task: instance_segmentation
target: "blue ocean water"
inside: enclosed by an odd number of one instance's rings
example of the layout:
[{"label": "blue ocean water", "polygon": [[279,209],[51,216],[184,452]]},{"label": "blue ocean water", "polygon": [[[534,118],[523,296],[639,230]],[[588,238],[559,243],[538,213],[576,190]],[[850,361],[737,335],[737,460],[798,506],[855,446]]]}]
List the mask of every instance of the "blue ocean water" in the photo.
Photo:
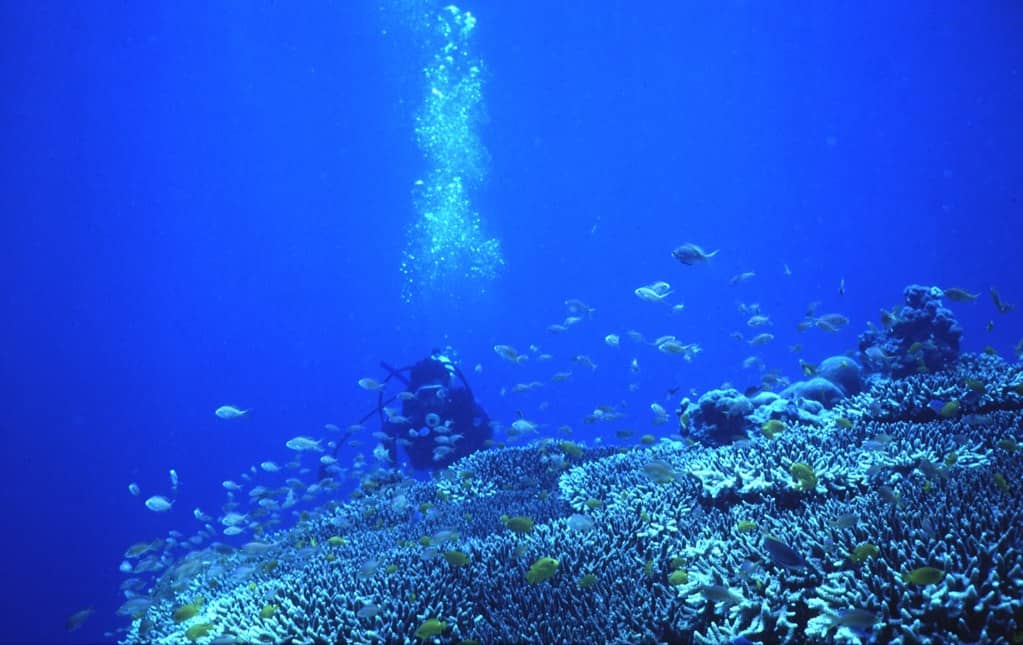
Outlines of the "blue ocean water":
[{"label": "blue ocean water", "polygon": [[[1023,174],[1022,9],[1014,3],[856,4],[479,2],[459,7],[476,17],[466,56],[482,61],[479,107],[465,156],[485,151],[485,172],[466,192],[483,238],[498,240],[503,263],[490,275],[472,276],[433,257],[441,277],[410,282],[400,269],[415,241],[417,179],[429,181],[432,162],[416,142],[416,119],[429,95],[422,76],[439,42],[430,30],[443,6],[420,3],[194,4],[5,3],[2,10],[2,182],[2,376],[4,608],[9,642],[96,642],[130,622],[114,612],[124,601],[118,567],[130,544],[201,529],[191,510],[217,515],[225,497],[221,483],[267,460],[289,461],[285,440],[297,435],[325,436],[324,423],[353,424],[377,402],[356,380],[383,377],[380,361],[403,366],[449,344],[490,416],[508,425],[521,415],[542,424],[541,437],[568,423],[578,443],[615,442],[616,428],[678,438],[677,423],[651,426],[648,406],[732,382],[742,389],[762,376],[742,363],[751,354],[792,381],[803,377],[798,364],[857,349],[857,334],[901,301],[905,284],[957,286],[982,295],[975,303],[952,303],[970,353],[991,346],[1010,361],[1023,334],[1019,310],[999,314],[987,296],[993,286],[1008,303],[1022,302],[1020,196]],[[624,339],[629,329],[701,346],[691,362]],[[851,320],[838,334],[795,329],[813,301]],[[771,316],[774,341],[754,348],[730,335],[753,336],[740,302]],[[721,252],[705,265],[682,266],[670,252],[685,241]],[[670,305],[640,301],[633,290],[658,280],[671,283]],[[564,334],[546,331],[565,320],[570,297],[596,309]],[[152,513],[142,504],[149,495],[170,495],[169,469],[181,478],[171,511]],[[603,404],[627,414],[618,426],[586,425],[581,419]],[[252,409],[246,418],[226,422],[212,414],[223,403]],[[494,354],[499,343],[535,356],[515,366]],[[65,631],[66,616],[91,606],[96,612],[75,632]],[[341,449],[342,463],[373,449],[370,439]],[[524,394],[510,391],[515,384],[539,379],[545,387]],[[572,369],[571,381],[550,384],[555,369]],[[603,342],[612,333],[624,336],[618,349]],[[555,356],[549,367],[534,360],[541,351]],[[744,271],[757,274],[738,285],[729,280]],[[595,371],[571,360],[591,356]]]}]

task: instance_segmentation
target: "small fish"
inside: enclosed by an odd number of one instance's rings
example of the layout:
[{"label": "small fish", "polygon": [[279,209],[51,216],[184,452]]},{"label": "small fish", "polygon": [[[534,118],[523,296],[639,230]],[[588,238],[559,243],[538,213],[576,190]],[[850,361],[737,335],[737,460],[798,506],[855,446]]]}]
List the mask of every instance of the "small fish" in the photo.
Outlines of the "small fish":
[{"label": "small fish", "polygon": [[172,490],[176,492],[178,487],[179,481],[178,475],[175,469],[169,469],[169,476]]},{"label": "small fish", "polygon": [[838,295],[840,296],[844,296],[846,292],[846,286],[844,276],[840,281],[838,289]]},{"label": "small fish", "polygon": [[753,328],[771,325],[772,323],[768,316],[758,314],[751,317],[747,320],[747,326]]},{"label": "small fish", "polygon": [[908,572],[904,572],[901,577],[903,582],[908,584],[925,585],[937,584],[944,578],[945,574],[944,570],[929,566],[923,566]]},{"label": "small fish", "polygon": [[749,280],[756,276],[756,273],[752,271],[748,271],[732,276],[729,281],[729,286],[734,286],[740,284]]},{"label": "small fish", "polygon": [[786,430],[786,424],[782,421],[778,419],[771,419],[764,422],[761,427],[762,432],[766,438],[771,439],[775,438],[779,434]]},{"label": "small fish", "polygon": [[970,414],[963,417],[963,422],[970,426],[981,427],[986,427],[993,424],[994,420],[990,415],[984,414]]},{"label": "small fish", "polygon": [[378,562],[374,558],[365,563],[357,573],[357,577],[361,579],[365,579],[373,577],[378,572]]},{"label": "small fish", "polygon": [[877,490],[882,500],[894,507],[899,507],[901,504],[901,495],[895,491],[890,487],[886,485],[880,485]]},{"label": "small fish", "polygon": [[835,333],[850,322],[848,318],[841,314],[825,314],[821,316],[809,318],[799,325],[799,331],[803,331],[810,327],[816,327],[827,332]]},{"label": "small fish", "polygon": [[672,256],[685,265],[693,265],[707,262],[719,253],[719,249],[708,253],[699,246],[693,243],[685,243],[672,250]]},{"label": "small fish", "polygon": [[241,490],[242,486],[231,480],[226,480],[222,482],[222,486],[226,489],[230,491],[237,491]]},{"label": "small fish", "polygon": [[947,297],[950,300],[956,302],[971,302],[977,300],[980,294],[973,294],[963,289],[954,287],[941,289],[943,297]]},{"label": "small fish", "polygon": [[870,630],[874,627],[879,620],[877,614],[864,609],[848,609],[833,618],[831,624],[831,628],[843,626],[863,631]]},{"label": "small fish", "polygon": [[149,497],[145,502],[145,506],[150,510],[156,512],[163,512],[169,510],[172,506],[173,502],[162,496],[157,495]]},{"label": "small fish", "polygon": [[576,513],[571,515],[567,520],[567,524],[570,529],[578,532],[589,531],[595,527],[594,521],[590,518],[588,516]]},{"label": "small fish", "polygon": [[947,479],[948,475],[945,469],[940,468],[928,459],[919,459],[916,467],[929,479]]},{"label": "small fish", "polygon": [[772,562],[781,567],[792,570],[799,570],[806,567],[806,563],[802,556],[794,549],[790,546],[771,536],[765,535],[763,541],[764,548]]},{"label": "small fish", "polygon": [[770,333],[764,333],[759,334],[747,342],[753,346],[759,346],[764,345],[770,342],[774,339],[774,335]]},{"label": "small fish", "polygon": [[431,543],[436,544],[458,540],[460,536],[459,533],[451,529],[441,529],[430,536]]},{"label": "small fish", "polygon": [[246,553],[252,555],[256,555],[265,553],[275,548],[274,544],[256,541],[246,543],[242,546],[242,550]]},{"label": "small fish", "polygon": [[589,306],[579,299],[567,299],[563,302],[571,314],[582,314],[591,317],[595,311],[595,308]]},{"label": "small fish", "polygon": [[670,483],[676,480],[677,474],[671,466],[665,462],[659,460],[655,460],[645,465],[644,470],[645,474],[654,482],[660,484]]},{"label": "small fish", "polygon": [[529,356],[520,354],[512,346],[499,344],[493,346],[495,353],[500,357],[505,360],[515,364],[521,364],[527,360]]},{"label": "small fish", "polygon": [[578,363],[590,368],[592,370],[596,370],[597,366],[594,362],[589,356],[585,355],[578,355],[573,358],[574,362]]},{"label": "small fish", "polygon": [[218,418],[225,419],[233,419],[242,417],[248,414],[251,409],[242,410],[232,405],[224,405],[219,407],[215,410],[215,414]]},{"label": "small fish", "polygon": [[952,399],[942,405],[940,409],[937,412],[940,417],[944,419],[949,419],[958,416],[961,410],[961,402],[955,399]]},{"label": "small fish", "polygon": [[129,492],[134,496],[139,496],[140,492],[140,486],[135,482],[131,482],[128,486]]},{"label": "small fish", "polygon": [[368,377],[363,378],[359,378],[357,382],[360,387],[365,390],[370,391],[380,390],[385,385],[372,378]]},{"label": "small fish", "polygon": [[869,558],[878,557],[880,553],[879,547],[871,543],[861,543],[854,548],[850,553],[849,558],[854,564],[861,564]]},{"label": "small fish", "polygon": [[148,597],[142,596],[135,596],[128,599],[117,609],[116,614],[123,616],[135,616],[146,612],[152,604],[152,600]]},{"label": "small fish", "polygon": [[694,343],[684,344],[676,340],[670,339],[657,345],[657,349],[663,353],[671,355],[683,355],[687,360],[691,360],[692,356],[702,351],[701,346]]},{"label": "small fish", "polygon": [[523,418],[515,420],[510,426],[519,433],[532,432],[536,432],[538,428],[538,425]]},{"label": "small fish", "polygon": [[139,542],[134,544],[126,550],[125,555],[126,558],[135,558],[140,556],[157,547],[155,542]]},{"label": "small fish", "polygon": [[306,436],[298,436],[288,440],[285,444],[287,448],[297,451],[313,451],[322,452],[323,450],[320,444],[321,442]]},{"label": "small fish", "polygon": [[620,343],[620,337],[615,334],[609,334],[605,336],[604,340],[607,345],[611,347],[619,347]]},{"label": "small fish", "polygon": [[740,604],[746,601],[744,597],[731,589],[723,585],[702,585],[699,590],[700,594],[709,601],[727,604]]},{"label": "small fish", "polygon": [[360,608],[356,614],[358,618],[367,619],[371,619],[377,616],[381,612],[381,608],[377,605],[373,603],[368,603],[361,608]]},{"label": "small fish", "polygon": [[432,456],[433,461],[440,461],[449,455],[454,452],[454,449],[448,446],[438,446],[433,449]]},{"label": "small fish", "polygon": [[81,627],[84,622],[91,616],[95,609],[90,607],[73,613],[66,619],[66,630],[69,632],[74,631]]},{"label": "small fish", "polygon": [[990,287],[989,292],[993,303],[999,313],[1007,313],[1015,309],[1015,305],[1003,302],[998,291],[994,287]]},{"label": "small fish", "polygon": [[645,286],[634,289],[634,294],[642,300],[649,302],[660,302],[673,292],[669,291],[660,293],[649,287]]},{"label": "small fish", "polygon": [[838,516],[831,520],[829,524],[835,529],[842,530],[855,527],[859,521],[859,516],[854,513],[846,513]]}]

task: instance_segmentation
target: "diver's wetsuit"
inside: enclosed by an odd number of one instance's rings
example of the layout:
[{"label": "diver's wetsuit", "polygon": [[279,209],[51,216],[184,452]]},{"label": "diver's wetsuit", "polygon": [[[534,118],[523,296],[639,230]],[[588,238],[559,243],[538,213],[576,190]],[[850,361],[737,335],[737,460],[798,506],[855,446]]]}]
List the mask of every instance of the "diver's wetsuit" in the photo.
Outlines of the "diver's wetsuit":
[{"label": "diver's wetsuit", "polygon": [[[483,448],[493,435],[488,416],[475,399],[461,372],[447,360],[432,356],[411,366],[407,390],[417,396],[403,402],[401,415],[410,421],[396,423],[383,419],[383,432],[401,442],[413,468],[423,470],[434,470],[445,467],[459,458]],[[438,436],[462,436],[452,443],[437,443]],[[393,441],[390,448],[392,457],[396,457]],[[435,451],[441,448],[435,459]]]}]

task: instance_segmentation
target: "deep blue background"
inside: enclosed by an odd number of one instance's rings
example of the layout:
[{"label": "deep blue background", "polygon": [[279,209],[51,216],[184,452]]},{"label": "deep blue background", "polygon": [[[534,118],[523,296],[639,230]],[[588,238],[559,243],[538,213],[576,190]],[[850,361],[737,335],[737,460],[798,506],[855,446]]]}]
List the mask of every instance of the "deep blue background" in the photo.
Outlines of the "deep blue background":
[{"label": "deep blue background", "polygon": [[[758,302],[775,321],[775,342],[758,353],[793,378],[799,366],[787,346],[801,341],[811,362],[854,347],[856,334],[912,282],[1000,290],[1007,301],[1022,303],[1020,189],[1023,172],[1023,11],[1018,3],[688,3],[490,2],[467,5],[480,19],[475,42],[488,70],[482,137],[492,157],[489,179],[474,199],[488,233],[501,239],[508,266],[482,298],[467,284],[452,307],[441,292],[404,305],[398,265],[413,212],[410,187],[426,170],[412,133],[424,54],[397,18],[404,9],[356,3],[2,3],[0,210],[0,353],[2,457],[3,641],[92,641],[117,624],[120,553],[132,542],[197,528],[191,508],[215,512],[223,497],[220,482],[265,459],[287,460],[285,439],[356,420],[374,400],[354,385],[383,359],[406,364],[445,341],[455,344],[466,367],[485,365],[472,382],[493,416],[510,423],[518,410],[550,427],[573,424],[579,437],[626,427],[668,435],[672,426],[650,427],[647,406],[672,386],[702,390],[728,380],[746,386],[759,376],[740,367],[750,348],[728,337],[736,329],[750,335],[736,302]],[[957,306],[971,351],[990,343],[1007,357],[1023,332],[1019,311],[999,316],[985,295],[975,304]],[[601,338],[629,328],[703,344],[705,351],[690,365],[646,347],[607,348]],[[526,396],[498,393],[516,382],[547,378],[579,352],[593,355],[598,371]],[[838,336],[793,331],[808,302],[819,299],[854,322]],[[634,298],[632,289],[655,280],[669,280],[687,309],[680,316]],[[551,365],[501,365],[490,347],[536,343],[558,356]],[[598,309],[596,316],[560,338],[543,331],[566,315],[562,301],[579,297]],[[630,417],[614,427],[582,427],[581,417],[597,405],[625,400]],[[681,267],[669,251],[684,240],[723,250],[709,266]],[[166,490],[169,467],[181,475],[180,500],[167,515],[148,512],[141,499]],[[211,411],[225,402],[254,408],[250,419],[225,425]],[[66,614],[91,604],[98,612],[74,635],[63,632]],[[752,269],[757,278],[729,288],[728,277]],[[635,355],[644,370],[633,379],[626,365]],[[130,497],[125,486],[139,481],[143,498]]]}]

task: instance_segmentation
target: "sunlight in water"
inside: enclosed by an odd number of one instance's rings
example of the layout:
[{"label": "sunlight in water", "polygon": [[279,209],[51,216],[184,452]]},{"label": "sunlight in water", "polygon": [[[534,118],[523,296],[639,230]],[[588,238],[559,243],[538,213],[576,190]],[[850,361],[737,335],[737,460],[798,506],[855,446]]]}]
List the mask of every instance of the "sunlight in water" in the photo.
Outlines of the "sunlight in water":
[{"label": "sunlight in water", "polygon": [[471,284],[473,289],[485,290],[503,264],[499,241],[484,236],[478,213],[472,208],[470,192],[481,185],[486,173],[488,154],[478,137],[477,128],[482,115],[482,62],[471,50],[470,45],[475,19],[470,13],[449,5],[435,14],[428,36],[434,50],[424,70],[424,102],[416,118],[416,140],[427,161],[426,178],[416,181],[414,203],[418,217],[409,230],[409,238],[400,269],[405,277],[403,296],[407,303],[437,290],[449,290],[456,285]]}]

